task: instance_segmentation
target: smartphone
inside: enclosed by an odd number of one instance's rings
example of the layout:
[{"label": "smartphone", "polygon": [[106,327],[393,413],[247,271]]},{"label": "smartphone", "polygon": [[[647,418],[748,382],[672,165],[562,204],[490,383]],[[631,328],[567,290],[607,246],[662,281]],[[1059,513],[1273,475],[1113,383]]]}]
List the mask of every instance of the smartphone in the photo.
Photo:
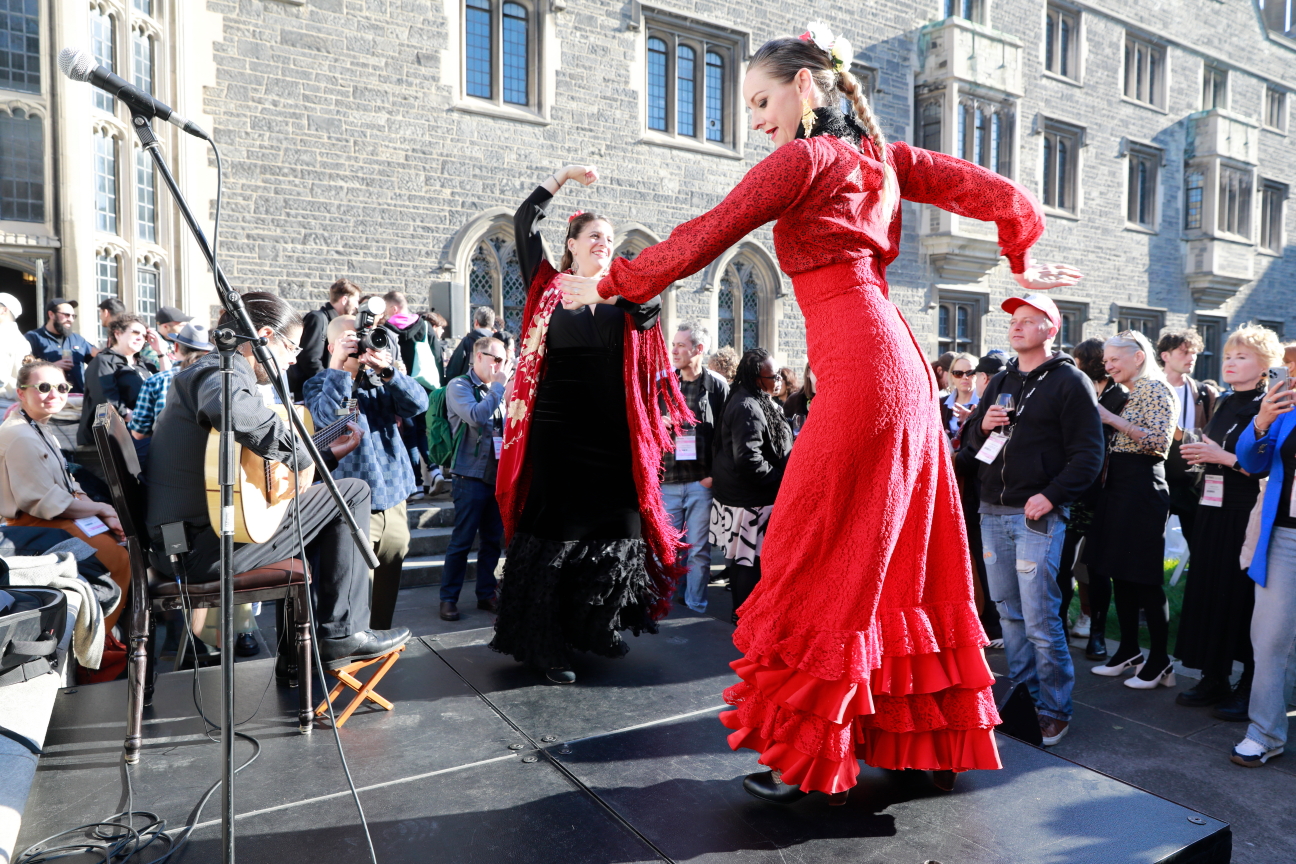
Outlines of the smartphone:
[{"label": "smartphone", "polygon": [[1046,519],[1031,519],[1027,518],[1025,524],[1028,529],[1037,533],[1044,534],[1048,534]]},{"label": "smartphone", "polygon": [[1275,366],[1268,369],[1266,376],[1269,380],[1268,390],[1272,393],[1277,393],[1286,389],[1290,389],[1291,381],[1288,370],[1285,366]]}]

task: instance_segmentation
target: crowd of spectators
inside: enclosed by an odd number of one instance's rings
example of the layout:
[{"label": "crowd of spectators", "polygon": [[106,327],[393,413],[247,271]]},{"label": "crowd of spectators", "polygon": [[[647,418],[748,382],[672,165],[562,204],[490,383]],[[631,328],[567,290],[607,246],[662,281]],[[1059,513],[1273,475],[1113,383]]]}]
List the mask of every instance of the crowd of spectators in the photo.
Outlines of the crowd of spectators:
[{"label": "crowd of spectators", "polygon": [[[1047,295],[1006,300],[1008,351],[945,354],[932,363],[937,408],[957,477],[979,610],[991,647],[1004,649],[1012,686],[1024,685],[1037,706],[1042,739],[1053,746],[1070,731],[1075,675],[1069,637],[1083,638],[1091,674],[1120,678],[1135,691],[1174,686],[1184,668],[1201,676],[1176,701],[1250,726],[1231,756],[1240,765],[1260,765],[1284,749],[1296,635],[1296,395],[1286,385],[1296,371],[1296,348],[1265,328],[1246,324],[1227,336],[1218,383],[1192,377],[1203,344],[1195,329],[1167,329],[1153,342],[1137,330],[1080,342],[1069,354],[1055,348],[1062,317]],[[381,565],[371,576],[372,626],[390,629],[409,539],[407,500],[452,492],[456,516],[441,585],[442,615],[454,621],[473,545],[479,544],[475,592],[479,609],[496,609],[495,571],[504,538],[493,486],[518,336],[502,330],[491,307],[472,309],[470,332],[453,339],[436,311],[416,313],[400,291],[380,295],[389,350],[360,350],[357,314],[370,299],[356,283],[339,278],[320,307],[305,315],[288,382],[293,396],[327,423],[355,399],[355,425],[325,459],[336,477],[362,479],[370,488],[370,538]],[[77,302],[55,297],[44,306],[44,325],[23,335],[16,324],[22,304],[0,293],[0,398],[11,404],[0,432],[0,511],[10,529],[40,529],[87,542],[98,560],[107,629],[112,632],[129,573],[115,513],[94,469],[90,427],[98,405],[110,403],[127,422],[142,464],[175,377],[213,350],[207,328],[172,306],[160,308],[153,325],[109,298],[96,309],[104,342],[97,346],[76,332]],[[667,337],[673,370],[697,425],[679,430],[663,466],[663,503],[691,549],[677,603],[706,612],[713,561],[722,562],[734,616],[761,576],[761,549],[783,472],[815,401],[815,372],[779,365],[767,350],[715,347],[704,324],[685,320]],[[1167,533],[1177,525],[1188,547],[1182,607],[1173,646],[1167,596]],[[439,461],[428,448],[441,420],[454,444]],[[247,631],[240,636],[240,654],[259,650]],[[1109,608],[1117,639],[1108,650]]]}]

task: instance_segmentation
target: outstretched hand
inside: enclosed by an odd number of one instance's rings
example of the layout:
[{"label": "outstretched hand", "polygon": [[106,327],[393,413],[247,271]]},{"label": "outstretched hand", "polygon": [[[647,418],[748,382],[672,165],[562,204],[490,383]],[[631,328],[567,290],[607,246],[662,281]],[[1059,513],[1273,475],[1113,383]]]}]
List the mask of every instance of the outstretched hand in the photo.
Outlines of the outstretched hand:
[{"label": "outstretched hand", "polygon": [[1020,286],[1028,291],[1046,291],[1051,289],[1070,286],[1075,284],[1083,278],[1083,274],[1078,270],[1067,265],[1041,264],[1030,262],[1023,273],[1013,275]]},{"label": "outstretched hand", "polygon": [[559,179],[564,181],[569,180],[573,180],[587,187],[595,183],[599,178],[597,170],[594,166],[576,165],[567,165],[558,174]]},{"label": "outstretched hand", "polygon": [[569,311],[596,304],[606,302],[604,298],[598,293],[598,286],[601,277],[581,277],[565,273],[559,275],[559,286],[563,293],[562,306]]}]

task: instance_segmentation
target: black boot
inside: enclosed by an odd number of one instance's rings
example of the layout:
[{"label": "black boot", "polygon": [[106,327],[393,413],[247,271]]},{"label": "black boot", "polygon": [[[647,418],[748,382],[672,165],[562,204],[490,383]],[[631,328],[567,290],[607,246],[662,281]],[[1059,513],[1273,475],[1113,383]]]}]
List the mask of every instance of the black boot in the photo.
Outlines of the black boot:
[{"label": "black boot", "polygon": [[[747,775],[743,780],[743,789],[756,798],[774,803],[787,804],[798,802],[812,794],[802,790],[797,786],[788,785],[775,778],[773,770]],[[845,803],[848,796],[849,789],[828,796],[828,805],[839,806]]]},{"label": "black boot", "polygon": [[1176,698],[1177,704],[1188,707],[1205,707],[1218,704],[1230,698],[1232,692],[1226,676],[1222,676],[1211,674],[1204,674],[1199,683],[1191,689],[1179,693]]},{"label": "black boot", "polygon": [[1090,634],[1085,651],[1086,659],[1092,661],[1105,661],[1109,657],[1105,642],[1105,634],[1107,610],[1092,609],[1091,614],[1091,625]]},{"label": "black boot", "polygon": [[1249,702],[1252,677],[1251,670],[1246,670],[1229,697],[1211,711],[1212,716],[1217,719],[1233,722],[1247,722],[1249,718]]}]

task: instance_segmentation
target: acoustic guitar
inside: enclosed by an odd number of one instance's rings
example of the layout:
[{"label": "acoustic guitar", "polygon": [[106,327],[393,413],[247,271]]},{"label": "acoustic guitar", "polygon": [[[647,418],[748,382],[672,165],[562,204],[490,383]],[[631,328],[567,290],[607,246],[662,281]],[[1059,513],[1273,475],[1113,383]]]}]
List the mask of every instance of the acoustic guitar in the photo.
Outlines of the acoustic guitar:
[{"label": "acoustic guitar", "polygon": [[[236,543],[264,543],[275,534],[299,488],[310,484],[314,476],[314,465],[296,475],[287,464],[267,460],[247,448],[235,443],[237,466],[233,497],[234,525],[234,539]],[[219,475],[220,430],[213,428],[210,433],[205,454],[205,484],[209,519],[214,529],[220,534],[221,517]],[[358,412],[357,400],[351,399],[343,405],[336,420],[317,431],[311,413],[302,406],[295,406],[317,448],[321,451],[347,433],[347,424],[355,419]],[[290,422],[284,405],[269,405],[286,423]]]}]

